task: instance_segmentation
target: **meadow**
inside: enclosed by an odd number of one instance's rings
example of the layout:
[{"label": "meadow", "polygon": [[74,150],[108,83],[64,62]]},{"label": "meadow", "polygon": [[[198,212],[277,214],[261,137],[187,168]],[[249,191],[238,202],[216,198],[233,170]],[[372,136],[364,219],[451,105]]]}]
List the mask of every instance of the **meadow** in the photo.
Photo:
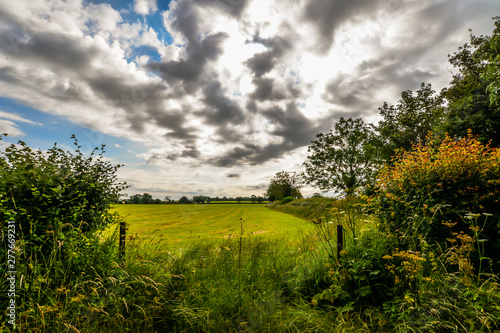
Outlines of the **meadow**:
[{"label": "meadow", "polygon": [[266,236],[266,238],[278,238],[283,236],[296,237],[298,233],[312,230],[312,225],[301,218],[268,209],[264,204],[220,204],[155,205],[127,204],[115,205],[114,211],[123,216],[128,228],[127,235],[132,238],[163,240],[166,247],[177,247],[198,241],[221,240],[241,235],[240,219],[243,219],[243,236]]}]

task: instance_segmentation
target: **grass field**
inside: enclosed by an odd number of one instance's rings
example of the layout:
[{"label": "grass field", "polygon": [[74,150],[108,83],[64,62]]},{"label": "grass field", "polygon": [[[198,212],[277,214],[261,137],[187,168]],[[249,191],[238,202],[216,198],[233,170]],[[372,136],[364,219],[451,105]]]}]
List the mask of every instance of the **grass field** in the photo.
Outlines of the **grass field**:
[{"label": "grass field", "polygon": [[160,238],[175,246],[187,244],[199,240],[225,239],[241,234],[240,217],[244,220],[243,224],[244,236],[251,236],[282,237],[288,235],[296,235],[301,232],[311,230],[312,225],[304,220],[287,214],[271,210],[260,204],[174,205],[138,205],[129,204],[115,206],[114,210],[123,216],[128,225],[127,236],[149,239]]}]

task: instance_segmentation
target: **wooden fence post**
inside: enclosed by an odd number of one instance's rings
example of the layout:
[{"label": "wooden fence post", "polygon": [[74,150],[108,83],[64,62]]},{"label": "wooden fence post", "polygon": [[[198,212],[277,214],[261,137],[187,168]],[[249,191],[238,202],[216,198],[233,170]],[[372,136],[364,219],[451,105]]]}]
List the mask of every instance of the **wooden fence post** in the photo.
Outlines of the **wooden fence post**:
[{"label": "wooden fence post", "polygon": [[342,251],[344,246],[343,229],[341,225],[337,225],[337,259],[340,260],[341,252]]},{"label": "wooden fence post", "polygon": [[120,228],[119,247],[119,254],[121,260],[124,257],[125,253],[125,248],[126,230],[126,222],[120,222]]}]

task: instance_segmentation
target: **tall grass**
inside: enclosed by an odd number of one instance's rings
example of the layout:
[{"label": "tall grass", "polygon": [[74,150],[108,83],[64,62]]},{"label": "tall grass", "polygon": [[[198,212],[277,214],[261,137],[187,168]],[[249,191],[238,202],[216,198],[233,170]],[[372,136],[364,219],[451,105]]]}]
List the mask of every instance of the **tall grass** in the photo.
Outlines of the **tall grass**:
[{"label": "tall grass", "polygon": [[[410,273],[402,266],[393,274],[386,255],[397,256],[387,235],[373,228],[360,234],[357,242],[350,242],[340,261],[332,259],[322,245],[322,238],[312,229],[293,237],[267,237],[261,234],[251,234],[244,231],[249,222],[234,220],[239,232],[227,238],[201,240],[175,248],[161,238],[128,238],[124,262],[118,260],[117,235],[104,239],[87,239],[88,246],[75,246],[72,259],[62,264],[58,247],[47,259],[24,260],[18,269],[22,282],[18,287],[18,331],[25,332],[385,332],[438,332],[457,331],[462,332],[493,331],[500,328],[500,286],[494,276],[481,280],[481,285],[446,268],[447,253],[430,255],[430,251],[419,254],[425,261],[415,273],[416,289],[407,292],[403,285],[395,282],[395,276]],[[1,332],[9,331],[3,314]],[[20,254],[27,244],[19,243]]]}]

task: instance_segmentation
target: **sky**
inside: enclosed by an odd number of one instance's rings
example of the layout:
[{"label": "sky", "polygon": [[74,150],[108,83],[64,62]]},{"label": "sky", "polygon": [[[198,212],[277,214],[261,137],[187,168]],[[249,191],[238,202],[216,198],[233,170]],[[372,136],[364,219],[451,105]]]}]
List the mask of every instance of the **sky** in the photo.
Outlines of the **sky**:
[{"label": "sky", "polygon": [[[121,1],[117,0],[17,0],[0,2],[0,133],[10,134],[0,142],[1,148],[22,140],[32,147],[47,150],[57,141],[59,147],[73,149],[71,135],[75,134],[84,153],[106,144],[106,158],[114,164],[125,164],[118,172],[119,179],[131,186],[126,194],[149,193],[156,198],[202,195],[215,196],[263,195],[272,176],[281,170],[301,172],[307,156],[307,147],[319,132],[328,132],[341,117],[362,118],[366,123],[379,122],[378,108],[385,102],[395,104],[404,90],[417,90],[421,83],[430,83],[436,92],[449,85],[454,70],[447,57],[469,40],[469,28],[476,35],[490,35],[494,27],[492,17],[500,14],[500,0],[181,0],[174,1],[148,0]],[[302,193],[307,196],[320,191],[306,186]]]}]

